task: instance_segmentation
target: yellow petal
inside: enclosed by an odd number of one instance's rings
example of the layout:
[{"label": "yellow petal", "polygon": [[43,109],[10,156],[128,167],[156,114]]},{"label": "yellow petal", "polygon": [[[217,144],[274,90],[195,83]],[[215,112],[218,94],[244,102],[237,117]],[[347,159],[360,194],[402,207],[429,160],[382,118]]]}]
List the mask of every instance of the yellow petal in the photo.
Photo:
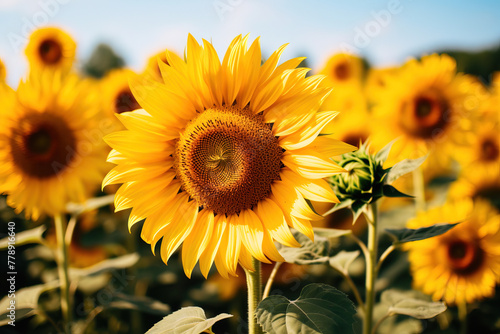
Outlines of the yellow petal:
[{"label": "yellow petal", "polygon": [[262,250],[262,245],[264,234],[264,230],[261,222],[258,216],[250,209],[241,211],[239,218],[234,219],[236,225],[243,244],[253,257],[262,262],[271,263],[265,256]]},{"label": "yellow petal", "polygon": [[306,178],[313,179],[317,179],[329,177],[337,173],[346,172],[346,171],[331,160],[322,156],[317,153],[306,149],[284,152],[281,160],[283,164],[298,174]]},{"label": "yellow petal", "polygon": [[328,182],[322,179],[314,179],[316,180],[307,179],[299,175],[288,168],[282,168],[280,175],[282,180],[287,180],[289,183],[294,185],[304,197],[308,199],[313,201],[322,202],[339,203],[339,201]]},{"label": "yellow petal", "polygon": [[196,201],[193,200],[188,202],[184,202],[180,207],[172,219],[171,223],[167,225],[163,232],[163,238],[161,248],[161,258],[166,264],[171,256],[193,229],[198,215],[198,205]]},{"label": "yellow petal", "polygon": [[127,129],[138,132],[143,133],[153,134],[166,140],[176,139],[179,136],[179,132],[175,128],[162,125],[158,122],[150,115],[143,109],[139,109],[132,112],[125,112],[120,114],[116,114],[116,116]]},{"label": "yellow petal", "polygon": [[253,265],[252,256],[248,250],[247,251],[246,247],[241,247],[239,261],[240,265],[247,270],[254,271],[255,271],[255,269]]},{"label": "yellow petal", "polygon": [[210,241],[214,227],[214,216],[213,211],[204,209],[199,212],[197,220],[191,232],[184,241],[182,248],[182,263],[187,277],[190,279],[193,268]]},{"label": "yellow petal", "polygon": [[258,203],[256,209],[256,213],[262,222],[265,228],[270,234],[273,238],[282,244],[291,247],[300,247],[300,245],[295,239],[289,229],[284,216],[283,212],[279,206],[272,200],[270,198],[266,198]]},{"label": "yellow petal", "polygon": [[228,216],[228,224],[226,230],[224,231],[219,249],[215,258],[215,263],[221,275],[227,277],[226,273],[237,276],[236,271],[240,251],[241,247],[241,240],[240,236],[238,232],[237,226],[234,222],[234,220],[239,218],[235,215]]},{"label": "yellow petal", "polygon": [[324,111],[316,114],[314,118],[311,120],[303,127],[296,132],[290,135],[280,137],[279,140],[280,146],[286,150],[290,150],[299,149],[304,147],[312,143],[317,137],[323,128],[337,116],[339,112],[328,111]]},{"label": "yellow petal", "polygon": [[276,181],[271,185],[272,193],[278,201],[282,206],[291,208],[290,214],[298,218],[313,220],[318,220],[322,218],[321,216],[315,213],[307,203],[299,192],[294,187],[283,181]]},{"label": "yellow petal", "polygon": [[292,211],[292,207],[290,203],[285,202],[281,202],[272,194],[270,197],[275,203],[279,205],[284,215],[288,225],[294,228],[314,241],[314,233],[310,221],[306,219],[301,219],[293,216],[289,213]]},{"label": "yellow petal", "polygon": [[222,237],[227,227],[227,218],[223,215],[216,215],[214,221],[214,226],[211,238],[206,248],[201,255],[199,261],[200,266],[200,270],[204,277],[207,278],[210,269],[215,258],[222,240]]}]

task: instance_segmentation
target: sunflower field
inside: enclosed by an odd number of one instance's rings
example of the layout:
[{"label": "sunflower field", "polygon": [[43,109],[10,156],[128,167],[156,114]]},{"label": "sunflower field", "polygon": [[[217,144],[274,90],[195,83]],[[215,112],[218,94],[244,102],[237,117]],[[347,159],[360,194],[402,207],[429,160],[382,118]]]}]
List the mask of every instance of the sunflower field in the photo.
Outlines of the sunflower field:
[{"label": "sunflower field", "polygon": [[0,333],[186,333],[361,334],[390,333],[500,333],[500,25],[500,4],[483,0],[478,5],[390,0],[357,7],[351,4],[264,3],[239,0],[175,3],[119,1],[42,0],[28,4],[18,0],[6,0],[0,6],[0,92],[0,224],[1,273]]}]

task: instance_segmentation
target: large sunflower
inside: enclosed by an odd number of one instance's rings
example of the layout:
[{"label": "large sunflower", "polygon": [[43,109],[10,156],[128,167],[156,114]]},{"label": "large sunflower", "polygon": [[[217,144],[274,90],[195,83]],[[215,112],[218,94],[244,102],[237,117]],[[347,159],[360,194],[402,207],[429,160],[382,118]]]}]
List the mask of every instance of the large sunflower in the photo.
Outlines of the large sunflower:
[{"label": "large sunflower", "polygon": [[296,68],[302,59],[292,59],[276,66],[285,46],[274,52],[262,66],[259,39],[247,49],[248,36],[234,38],[221,62],[212,45],[206,41],[201,46],[189,35],[185,62],[174,54],[167,52],[168,65],[160,63],[164,84],[142,77],[131,81],[131,89],[143,109],[117,115],[128,130],[108,135],[105,139],[113,148],[108,161],[118,164],[104,179],[103,184],[124,183],[116,193],[115,202],[117,211],[133,207],[129,219],[129,227],[146,218],[141,235],[153,248],[162,237],[161,256],[165,263],[183,242],[182,258],[185,274],[189,277],[198,259],[201,271],[206,277],[213,262],[223,276],[235,275],[238,262],[247,269],[253,270],[251,256],[263,262],[283,260],[272,241],[277,241],[288,246],[299,246],[289,230],[288,224],[313,239],[311,220],[320,219],[305,200],[336,202],[337,198],[323,178],[344,171],[329,158],[352,149],[351,145],[329,138],[317,137],[323,127],[335,117],[336,111],[316,112],[331,89],[321,86],[321,76],[305,77],[308,69]]},{"label": "large sunflower", "polygon": [[450,304],[459,304],[465,302],[471,302],[493,295],[496,283],[500,282],[500,215],[485,202],[476,202],[472,210],[470,202],[447,203],[445,206],[421,213],[407,224],[409,228],[417,228],[429,226],[433,224],[447,222],[462,222],[443,235],[421,241],[408,243],[410,267],[414,286],[433,296],[435,300],[443,299]]},{"label": "large sunflower", "polygon": [[[147,64],[144,70],[143,75],[147,77],[150,77],[158,81],[163,82],[162,74],[160,68],[159,63],[163,63],[169,65],[169,63],[166,56],[166,51],[162,51],[155,54],[148,59]],[[170,53],[174,53],[173,51],[169,50],[167,51]]]},{"label": "large sunflower", "polygon": [[455,146],[466,144],[466,137],[464,133],[471,130],[470,116],[479,106],[484,93],[483,87],[471,77],[464,75],[456,74],[456,65],[454,60],[448,56],[435,54],[423,57],[421,61],[411,60],[398,70],[396,74],[385,77],[386,89],[379,95],[374,108],[374,116],[379,120],[378,127],[380,131],[375,132],[373,138],[374,147],[381,148],[394,138],[401,138],[393,147],[387,163],[391,164],[407,157],[415,158],[433,151],[441,159],[439,163],[445,168],[449,165],[452,152]]},{"label": "large sunflower", "polygon": [[73,64],[76,52],[76,44],[72,38],[65,32],[58,28],[52,27],[46,27],[35,30],[31,35],[25,51],[27,57],[32,71],[36,71],[42,69],[55,69],[65,71],[70,70]]},{"label": "large sunflower", "polygon": [[16,92],[11,92],[6,99],[2,99],[1,107],[2,126],[0,130],[0,192],[8,194],[7,203],[19,212],[24,209],[27,216],[35,220],[42,214],[55,215],[64,211],[66,203],[70,201],[81,202],[88,196],[90,191],[95,189],[107,168],[105,160],[106,148],[99,132],[98,114],[99,108],[88,87],[75,76],[64,76],[59,72],[45,71],[32,76],[25,82],[21,82]]}]

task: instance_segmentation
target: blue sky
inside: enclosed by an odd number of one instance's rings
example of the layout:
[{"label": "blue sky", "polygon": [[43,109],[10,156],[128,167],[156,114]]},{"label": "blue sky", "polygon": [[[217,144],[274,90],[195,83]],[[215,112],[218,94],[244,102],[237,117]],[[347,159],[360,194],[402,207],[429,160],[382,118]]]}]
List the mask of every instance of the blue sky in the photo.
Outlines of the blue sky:
[{"label": "blue sky", "polygon": [[7,66],[9,83],[15,87],[26,71],[24,48],[26,35],[33,26],[53,25],[61,27],[70,33],[78,43],[78,59],[85,59],[99,42],[109,43],[124,59],[131,68],[141,71],[150,55],[166,48],[182,53],[186,43],[188,33],[192,33],[199,41],[204,38],[212,41],[219,53],[223,53],[233,36],[249,33],[252,38],[260,36],[264,55],[268,55],[283,43],[290,43],[284,58],[306,55],[313,70],[320,69],[330,54],[343,50],[350,50],[366,57],[374,66],[388,66],[400,63],[409,57],[431,52],[436,49],[451,48],[476,50],[500,44],[500,1],[406,0],[348,1],[240,0],[179,1],[161,0],[0,0],[0,57]]}]

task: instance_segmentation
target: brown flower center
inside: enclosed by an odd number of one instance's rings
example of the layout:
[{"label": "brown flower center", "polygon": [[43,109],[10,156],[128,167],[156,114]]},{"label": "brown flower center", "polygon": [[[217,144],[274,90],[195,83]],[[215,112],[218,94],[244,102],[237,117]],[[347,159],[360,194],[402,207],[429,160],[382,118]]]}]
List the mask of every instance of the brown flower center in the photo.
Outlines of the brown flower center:
[{"label": "brown flower center", "polygon": [[475,272],[481,265],[483,260],[483,251],[476,242],[469,241],[463,240],[453,240],[447,245],[448,249],[447,250],[448,260],[451,267],[456,273],[463,274],[471,274]]},{"label": "brown flower center", "polygon": [[424,139],[431,139],[440,136],[448,125],[449,123],[449,115],[450,109],[447,101],[436,94],[425,94],[415,98],[411,103],[404,103],[400,121],[403,129],[412,136]]},{"label": "brown flower center", "polygon": [[349,79],[351,72],[349,64],[346,62],[340,62],[334,69],[334,76],[339,80],[343,81]]},{"label": "brown flower center", "polygon": [[352,132],[354,133],[349,133],[342,137],[341,140],[342,141],[353,146],[355,146],[359,148],[360,143],[364,143],[367,139],[367,137],[366,133],[362,133],[360,132],[356,133]]},{"label": "brown flower center", "polygon": [[497,142],[494,139],[490,138],[486,138],[481,142],[480,149],[480,154],[481,160],[486,161],[493,161],[497,160],[500,154],[500,149]]},{"label": "brown flower center", "polygon": [[59,42],[58,42],[53,39],[47,39],[42,42],[39,47],[38,52],[39,50],[39,55],[43,62],[48,65],[53,65],[59,63],[63,56],[62,52],[62,48]]},{"label": "brown flower center", "polygon": [[500,211],[500,184],[498,182],[491,184],[487,184],[480,187],[473,193],[472,197],[474,200],[481,199],[488,201],[498,210]]},{"label": "brown flower center", "polygon": [[131,111],[142,108],[140,106],[133,95],[128,87],[123,90],[116,96],[115,103],[115,112],[119,114],[126,112]]},{"label": "brown flower center", "polygon": [[207,109],[196,118],[189,122],[177,143],[175,155],[177,174],[182,183],[182,188],[202,206],[213,211],[217,214],[236,214],[243,210],[251,208],[270,194],[272,182],[279,179],[282,150],[279,146],[277,138],[273,136],[269,125],[264,123],[261,116],[254,115],[247,109],[224,108],[220,109]]},{"label": "brown flower center", "polygon": [[76,139],[73,131],[62,118],[54,115],[44,114],[29,114],[20,120],[19,124],[12,132],[10,139],[10,143],[13,160],[15,165],[25,173],[30,176],[42,179],[54,176],[65,170],[74,158],[76,153]]}]

